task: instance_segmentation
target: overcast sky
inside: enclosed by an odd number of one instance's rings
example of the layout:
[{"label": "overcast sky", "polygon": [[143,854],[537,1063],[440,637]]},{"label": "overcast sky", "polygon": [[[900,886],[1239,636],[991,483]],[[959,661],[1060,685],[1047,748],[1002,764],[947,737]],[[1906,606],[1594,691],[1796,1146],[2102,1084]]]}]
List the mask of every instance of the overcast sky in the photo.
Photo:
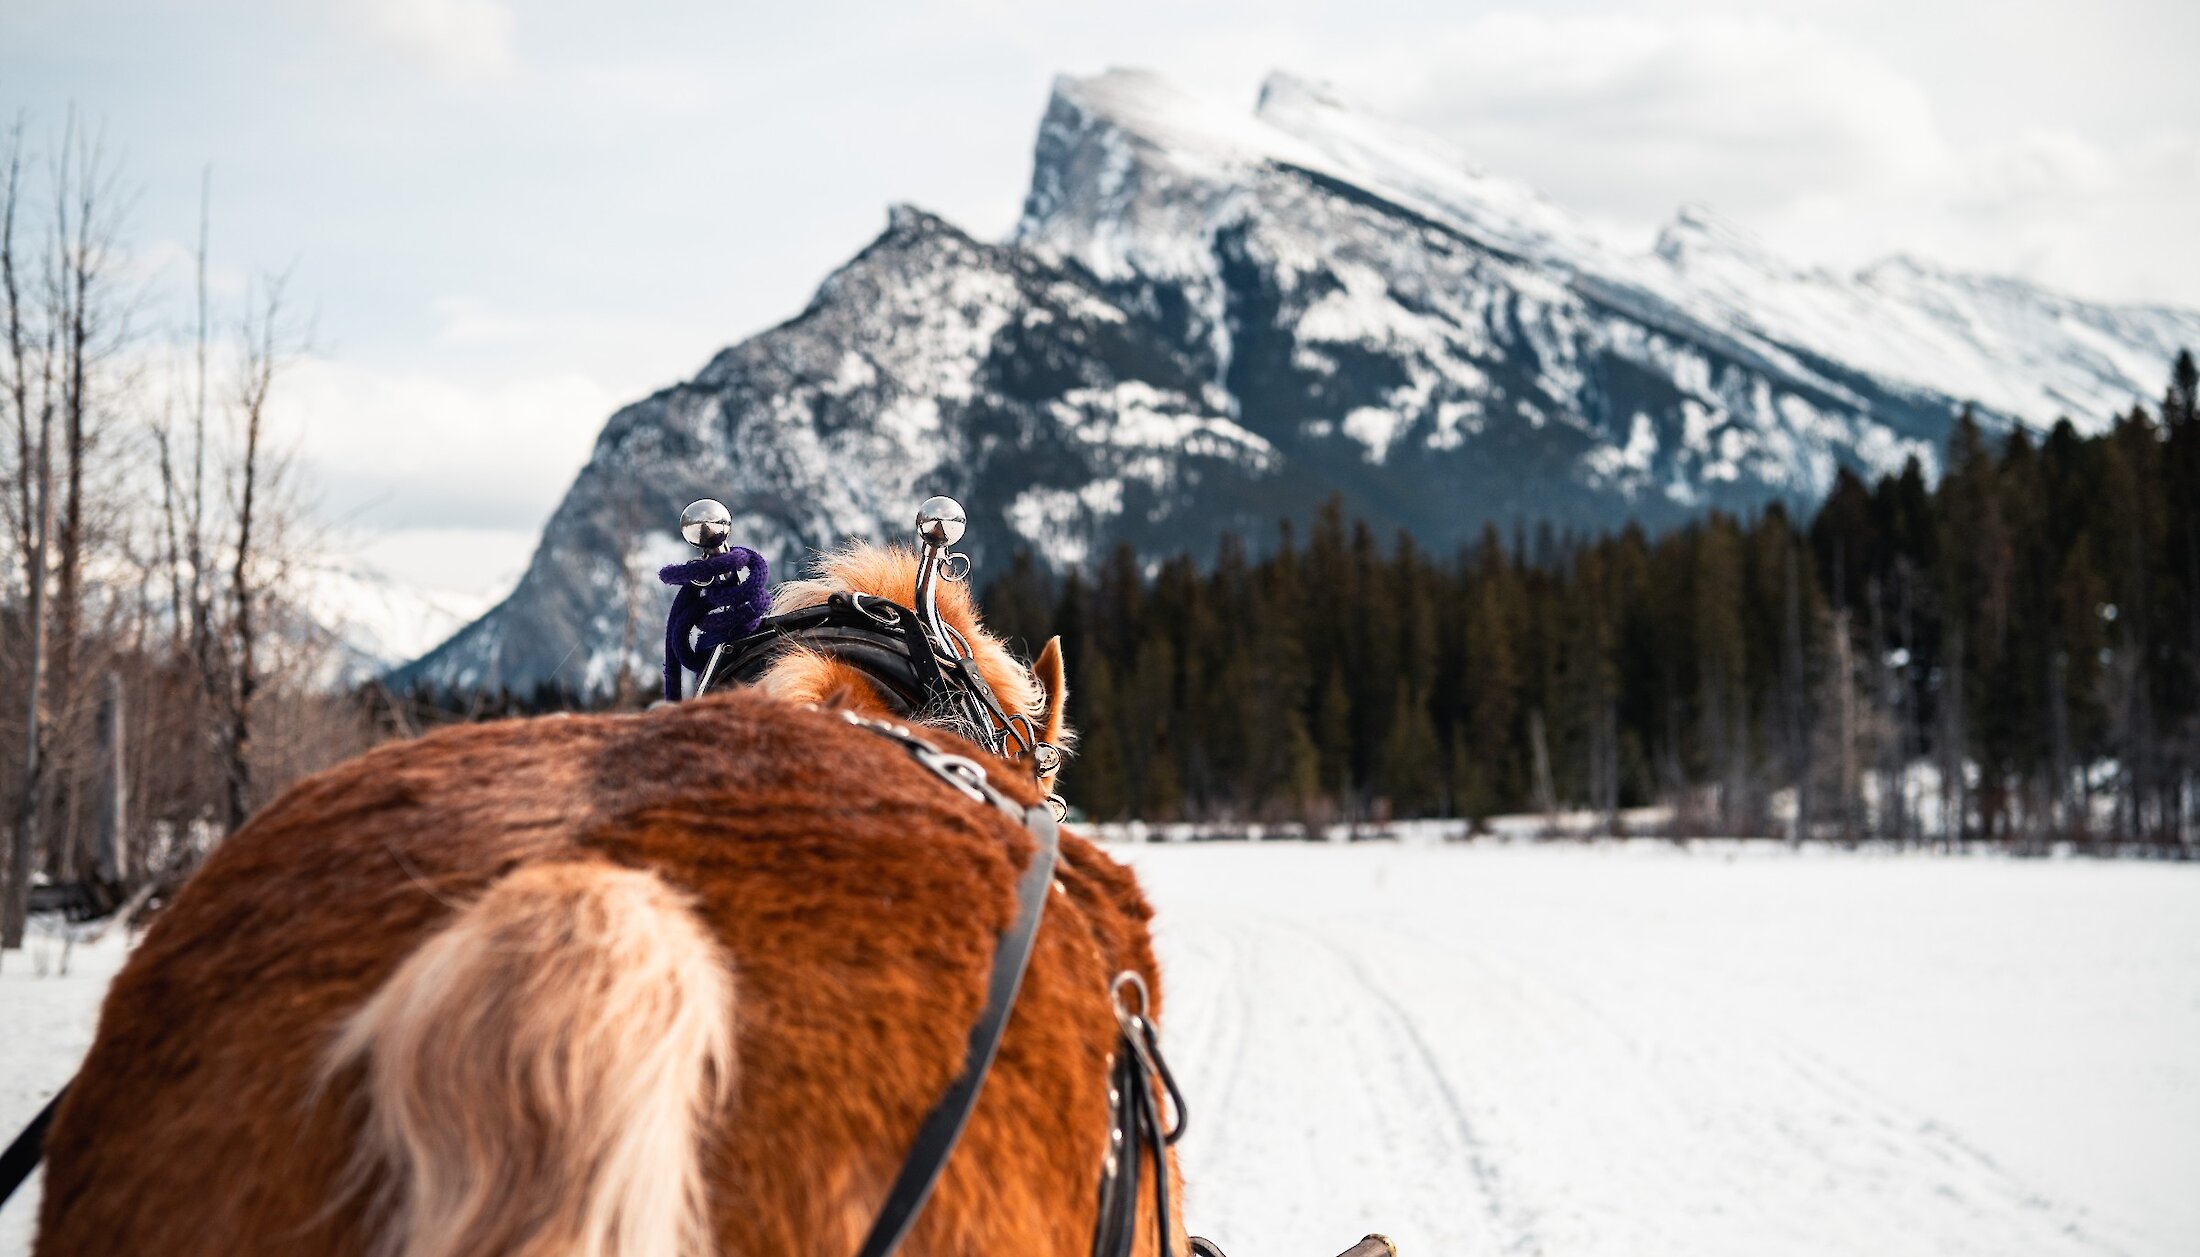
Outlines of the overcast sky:
[{"label": "overcast sky", "polygon": [[[2200,4],[2108,2],[1541,3],[1531,8],[1462,3],[1048,4],[1033,0],[903,0],[897,3],[524,3],[517,0],[0,0],[0,107],[49,132],[71,104],[103,124],[137,191],[134,237],[157,295],[185,280],[202,167],[213,167],[213,247],[225,291],[257,272],[288,269],[292,292],[315,312],[315,349],[283,400],[327,514],[406,578],[465,589],[514,571],[612,408],[693,372],[717,349],[798,311],[820,279],[881,229],[888,204],[916,202],[985,237],[1005,233],[1019,208],[1036,124],[1053,75],[1140,64],[1249,107],[1263,74],[1287,67],[1447,135],[1487,168],[1524,179],[1623,237],[1645,241],[1681,201],[1705,202],[1799,260],[1847,268],[1896,251],[2033,278],[2089,296],[2200,305],[2200,75]],[[155,299],[156,316],[180,323],[184,303]]]}]

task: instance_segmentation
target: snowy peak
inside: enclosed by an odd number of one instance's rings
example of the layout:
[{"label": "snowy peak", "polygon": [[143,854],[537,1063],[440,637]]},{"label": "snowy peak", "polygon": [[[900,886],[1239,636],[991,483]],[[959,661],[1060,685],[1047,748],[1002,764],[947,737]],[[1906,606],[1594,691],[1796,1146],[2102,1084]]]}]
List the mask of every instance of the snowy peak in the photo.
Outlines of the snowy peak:
[{"label": "snowy peak", "polygon": [[1272,71],[1264,80],[1256,100],[1255,115],[1272,122],[1280,118],[1320,111],[1348,111],[1353,108],[1340,88],[1328,81],[1306,78],[1288,71]]},{"label": "snowy peak", "polygon": [[[1650,326],[1716,346],[1719,352],[1851,405],[1875,395],[1900,395],[1951,412],[1969,403],[1993,419],[2043,427],[2064,416],[2089,429],[2158,389],[2164,365],[2180,347],[2200,341],[2200,311],[2084,302],[2014,279],[1953,274],[1911,259],[1894,259],[1851,277],[1784,259],[1745,228],[1700,205],[1684,205],[1646,253],[1622,250],[1528,185],[1480,169],[1454,146],[1355,103],[1331,84],[1282,72],[1268,77],[1252,110],[1237,110],[1189,95],[1147,71],[1116,70],[1091,78],[1060,79],[1036,153],[1033,188],[1016,241],[1078,260],[1106,279],[1181,278],[1212,268],[1193,245],[1277,198],[1279,176],[1298,176],[1396,207],[1511,260],[1530,264],[1590,301]],[[1308,255],[1329,247],[1311,236],[1301,242]]]},{"label": "snowy peak", "polygon": [[1279,460],[1269,444],[1216,411],[1217,396],[1180,349],[1119,306],[1087,276],[1013,247],[977,241],[929,212],[897,206],[884,232],[823,282],[801,315],[717,354],[697,376],[616,412],[547,527],[533,562],[509,598],[396,677],[454,690],[527,689],[548,683],[600,694],[625,672],[648,673],[646,623],[663,606],[653,571],[687,552],[671,527],[685,501],[715,495],[732,507],[734,534],[792,577],[809,557],[857,538],[905,540],[912,504],[945,492],[969,504],[972,528],[963,548],[984,565],[1025,546],[1055,567],[1086,561],[1098,541],[1119,539],[1158,553],[1222,526],[1249,532],[1268,523],[1267,487]]},{"label": "snowy peak", "polygon": [[899,244],[940,233],[962,234],[938,216],[909,203],[895,203],[889,206],[887,227],[877,243]]},{"label": "snowy peak", "polygon": [[1292,147],[1288,140],[1239,107],[1185,91],[1162,76],[1140,69],[1115,68],[1090,77],[1058,76],[1042,124],[1042,148],[1050,134],[1063,142],[1058,149],[1094,144],[1137,151],[1140,160],[1176,164],[1216,173],[1257,163]]},{"label": "snowy peak", "polygon": [[1352,101],[1334,87],[1278,72],[1264,82],[1255,114],[1292,144],[1293,154],[1276,153],[1277,160],[1295,162],[1356,185],[1454,227],[1490,245],[1515,253],[1547,257],[1598,250],[1588,228],[1527,184],[1485,172],[1452,144],[1389,119]]},{"label": "snowy peak", "polygon": [[1441,139],[1384,118],[1327,83],[1280,71],[1267,76],[1253,111],[1189,93],[1147,70],[1112,69],[1098,76],[1057,78],[1036,151],[1032,189],[1018,239],[1043,238],[1065,208],[1082,217],[1113,215],[1143,186],[1198,181],[1214,189],[1243,187],[1262,168],[1295,168],[1351,186],[1411,210],[1500,250],[1572,263],[1602,248],[1586,225],[1526,184],[1485,172]]},{"label": "snowy peak", "polygon": [[1695,202],[1683,205],[1655,238],[1652,254],[1679,270],[1685,271],[1705,265],[1737,264],[1767,275],[1787,275],[1797,270],[1792,264],[1774,254],[1759,238],[1737,223],[1719,215],[1709,207]]}]

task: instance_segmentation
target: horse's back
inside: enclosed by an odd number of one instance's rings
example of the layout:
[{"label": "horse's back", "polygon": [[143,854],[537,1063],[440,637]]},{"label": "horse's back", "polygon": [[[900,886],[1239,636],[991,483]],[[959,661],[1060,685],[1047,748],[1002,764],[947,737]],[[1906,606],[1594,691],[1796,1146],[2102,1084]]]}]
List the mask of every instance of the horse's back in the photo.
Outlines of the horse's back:
[{"label": "horse's back", "polygon": [[[149,932],[111,991],[92,1052],[51,1133],[39,1255],[367,1252],[378,1183],[344,1181],[366,1122],[358,1070],[325,1070],[339,1033],[407,961],[517,870],[565,861],[642,871],[664,882],[732,963],[735,1085],[701,1152],[720,1252],[854,1251],[923,1114],[959,1069],[997,938],[1013,913],[1013,884],[1034,843],[1012,820],[951,790],[897,745],[831,717],[746,692],[631,717],[556,718],[460,728],[384,748],[299,785],[218,848]],[[906,1251],[1079,1251],[1106,1136],[1107,978],[1124,966],[1152,972],[1143,901],[1125,872],[1084,843],[1066,839],[1060,883],[998,1061],[961,1147]],[[1003,774],[995,785],[1028,803],[1036,792]]]}]

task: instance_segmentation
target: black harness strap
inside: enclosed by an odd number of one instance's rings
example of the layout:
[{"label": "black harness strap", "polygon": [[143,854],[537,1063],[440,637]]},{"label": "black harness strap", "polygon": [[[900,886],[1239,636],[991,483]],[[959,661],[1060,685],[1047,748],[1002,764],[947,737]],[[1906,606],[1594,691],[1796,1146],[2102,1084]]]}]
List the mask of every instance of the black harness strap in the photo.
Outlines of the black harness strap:
[{"label": "black harness strap", "polygon": [[[1109,1151],[1104,1163],[1091,1257],[1130,1257],[1137,1237],[1136,1215],[1143,1165],[1151,1158],[1159,1252],[1168,1253],[1173,1233],[1172,1197],[1168,1175],[1167,1150],[1185,1133],[1186,1109],[1181,1092],[1160,1051],[1157,1034],[1150,1019],[1149,993],[1137,971],[1125,971],[1116,978],[1110,993],[1120,1030],[1110,1080],[1111,1129]],[[1167,1094],[1175,1125],[1165,1125],[1156,1084]],[[1210,1242],[1193,1236],[1194,1254],[1220,1253]],[[1132,990],[1139,995],[1135,1009],[1126,1004],[1123,995]]]},{"label": "black harness strap", "polygon": [[1135,1242],[1136,1211],[1144,1141],[1137,1127],[1135,1091],[1141,1087],[1135,1057],[1119,1040],[1110,1079],[1111,1120],[1109,1149],[1104,1163],[1096,1223],[1091,1252],[1093,1257],[1120,1257],[1131,1252]]},{"label": "black harness strap", "polygon": [[1058,851],[1058,828],[1050,809],[1041,804],[1021,811],[1021,818],[1038,845],[1019,880],[1017,917],[997,945],[983,1014],[970,1031],[963,1068],[921,1123],[909,1151],[857,1257],[888,1257],[900,1244],[937,1183],[965,1127],[998,1050],[1035,943],[1054,875]]},{"label": "black harness strap", "polygon": [[845,659],[878,683],[903,716],[912,718],[929,707],[943,705],[948,693],[945,679],[914,613],[886,599],[846,591],[833,594],[826,602],[762,620],[753,633],[714,656],[698,680],[698,694],[728,683],[754,683],[790,648],[803,648]]},{"label": "black harness strap", "polygon": [[57,1109],[68,1089],[65,1084],[0,1154],[0,1204],[4,1204],[28,1178],[42,1159],[44,1139]]}]

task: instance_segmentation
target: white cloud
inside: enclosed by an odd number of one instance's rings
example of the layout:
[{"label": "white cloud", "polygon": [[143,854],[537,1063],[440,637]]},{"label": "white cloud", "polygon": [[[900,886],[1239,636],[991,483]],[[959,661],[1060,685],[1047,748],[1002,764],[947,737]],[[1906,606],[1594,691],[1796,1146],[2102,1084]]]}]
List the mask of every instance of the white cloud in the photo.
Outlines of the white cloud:
[{"label": "white cloud", "polygon": [[[158,238],[132,250],[122,260],[122,271],[127,280],[179,307],[190,305],[195,288],[198,261],[195,246],[172,238]],[[206,276],[208,296],[216,302],[235,302],[249,294],[252,278],[246,271],[210,258]]]},{"label": "white cloud", "polygon": [[427,372],[387,372],[315,356],[294,364],[280,383],[273,404],[279,431],[290,440],[305,481],[315,486],[317,515],[337,528],[534,530],[540,526],[587,456],[599,428],[620,399],[588,376],[560,371],[476,388]]},{"label": "white cloud", "polygon": [[465,82],[503,79],[516,65],[514,13],[506,0],[346,0],[342,10],[356,28],[396,51],[413,58],[453,81]]},{"label": "white cloud", "polygon": [[2101,142],[2068,128],[2026,131],[1954,156],[1931,178],[1852,187],[1799,198],[1767,215],[1762,230],[1777,245],[1792,252],[1821,252],[1848,263],[1896,249],[1971,270],[2020,275],[2076,294],[2123,300],[2189,302],[2200,289],[2200,241],[2190,229],[2192,205],[2200,204],[2200,136],[2175,132]]},{"label": "white cloud", "polygon": [[364,534],[349,542],[350,556],[360,570],[384,574],[403,587],[430,592],[460,620],[469,620],[485,611],[515,586],[538,540],[532,528],[403,528]]},{"label": "white cloud", "polygon": [[[320,356],[294,362],[279,381],[272,405],[277,439],[291,457],[332,571],[360,574],[343,588],[365,588],[382,579],[432,598],[458,621],[471,618],[509,591],[523,569],[542,525],[586,459],[602,423],[622,399],[585,374],[558,372],[473,387],[427,372],[387,372]],[[429,616],[422,631],[439,639],[453,624]],[[406,637],[405,649],[425,645]]]},{"label": "white cloud", "polygon": [[538,322],[470,298],[447,296],[433,300],[431,310],[438,322],[435,338],[442,345],[465,346],[523,341],[538,334],[540,329]]},{"label": "white cloud", "polygon": [[1683,202],[1707,202],[1800,262],[1849,268],[1901,251],[1968,268],[2016,274],[2086,295],[2125,300],[2188,300],[2200,287],[2200,238],[2179,227],[2200,195],[2200,140],[2183,131],[2108,138],[2068,125],[1959,136],[1946,124],[1927,86],[1857,39],[1804,23],[1726,16],[1548,15],[1522,12],[1479,17],[1442,29],[1412,49],[1340,68],[1340,76],[1394,114],[1446,136],[1490,170],[1526,179],[1569,207],[1643,240]]},{"label": "white cloud", "polygon": [[1785,202],[1799,194],[1883,178],[1913,178],[1930,170],[1946,151],[1924,91],[1863,48],[1809,27],[1756,19],[1702,18],[1663,21],[1629,16],[1555,17],[1514,12],[1470,21],[1415,51],[1411,67],[1389,67],[1368,79],[1405,118],[1444,133],[1489,167],[1537,182],[1560,201],[1588,212],[1640,218],[1662,215],[1684,200],[1707,200],[1735,214]]}]

